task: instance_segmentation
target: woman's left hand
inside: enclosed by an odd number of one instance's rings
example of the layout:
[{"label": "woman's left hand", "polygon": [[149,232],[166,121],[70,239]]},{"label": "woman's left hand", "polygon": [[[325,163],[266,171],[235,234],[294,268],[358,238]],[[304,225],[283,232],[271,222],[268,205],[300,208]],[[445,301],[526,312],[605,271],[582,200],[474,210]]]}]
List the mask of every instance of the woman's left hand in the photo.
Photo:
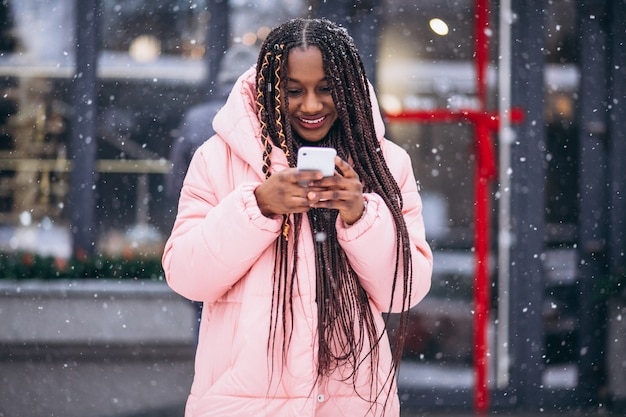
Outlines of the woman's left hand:
[{"label": "woman's left hand", "polygon": [[307,199],[310,201],[310,207],[335,209],[339,210],[339,215],[345,224],[350,225],[354,223],[361,218],[365,207],[363,198],[362,185],[358,176],[352,167],[348,163],[337,156],[335,159],[335,166],[344,174],[342,175],[337,172],[331,177],[326,177],[320,180],[311,181],[308,185]]}]

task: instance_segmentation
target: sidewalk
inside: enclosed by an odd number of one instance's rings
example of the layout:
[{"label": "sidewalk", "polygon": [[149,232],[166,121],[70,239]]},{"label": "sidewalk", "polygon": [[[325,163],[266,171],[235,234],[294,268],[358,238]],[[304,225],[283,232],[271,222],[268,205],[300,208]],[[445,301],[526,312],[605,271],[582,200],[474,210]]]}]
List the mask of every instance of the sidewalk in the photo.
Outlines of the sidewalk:
[{"label": "sidewalk", "polygon": [[[491,411],[484,414],[477,414],[471,411],[448,411],[444,412],[435,410],[417,411],[406,410],[401,412],[401,417],[623,417],[623,413],[612,413],[605,409],[593,409],[589,410],[574,411],[570,410],[561,412],[555,411],[542,412],[520,411],[504,410],[506,411]],[[160,410],[148,410],[138,413],[121,415],[115,417],[183,417],[184,403],[179,406],[159,409]]]}]

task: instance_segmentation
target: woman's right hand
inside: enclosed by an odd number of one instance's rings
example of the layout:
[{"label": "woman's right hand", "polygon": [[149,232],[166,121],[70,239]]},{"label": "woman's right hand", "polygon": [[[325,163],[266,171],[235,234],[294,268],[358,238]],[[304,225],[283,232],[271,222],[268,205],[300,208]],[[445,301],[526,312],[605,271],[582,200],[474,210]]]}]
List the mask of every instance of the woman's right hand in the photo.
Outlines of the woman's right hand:
[{"label": "woman's right hand", "polygon": [[257,203],[263,215],[267,217],[292,213],[302,213],[307,212],[310,208],[310,202],[306,194],[311,190],[306,184],[323,178],[321,171],[299,171],[295,168],[289,168],[272,174],[269,178],[256,188],[255,193]]}]

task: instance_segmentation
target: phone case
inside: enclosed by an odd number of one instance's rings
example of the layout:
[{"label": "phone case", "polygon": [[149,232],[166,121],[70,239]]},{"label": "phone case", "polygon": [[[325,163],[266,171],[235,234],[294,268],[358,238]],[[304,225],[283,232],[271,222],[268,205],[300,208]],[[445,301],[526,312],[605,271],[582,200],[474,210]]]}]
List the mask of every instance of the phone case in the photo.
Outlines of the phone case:
[{"label": "phone case", "polygon": [[302,170],[317,170],[321,171],[324,177],[334,176],[335,166],[334,159],[336,155],[336,151],[334,148],[324,147],[301,147],[298,151],[297,169]]}]

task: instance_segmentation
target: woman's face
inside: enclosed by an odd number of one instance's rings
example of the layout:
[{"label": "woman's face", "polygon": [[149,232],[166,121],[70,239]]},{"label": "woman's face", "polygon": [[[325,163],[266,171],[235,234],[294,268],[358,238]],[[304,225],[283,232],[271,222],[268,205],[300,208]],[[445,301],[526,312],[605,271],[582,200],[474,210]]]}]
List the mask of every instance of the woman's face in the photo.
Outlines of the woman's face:
[{"label": "woman's face", "polygon": [[333,101],[324,70],[321,51],[316,47],[309,47],[305,49],[299,48],[292,49],[289,53],[287,70],[288,76],[286,90],[289,100],[288,111],[291,117],[292,127],[301,138],[308,142],[318,142],[324,139],[338,117],[337,111]]}]

